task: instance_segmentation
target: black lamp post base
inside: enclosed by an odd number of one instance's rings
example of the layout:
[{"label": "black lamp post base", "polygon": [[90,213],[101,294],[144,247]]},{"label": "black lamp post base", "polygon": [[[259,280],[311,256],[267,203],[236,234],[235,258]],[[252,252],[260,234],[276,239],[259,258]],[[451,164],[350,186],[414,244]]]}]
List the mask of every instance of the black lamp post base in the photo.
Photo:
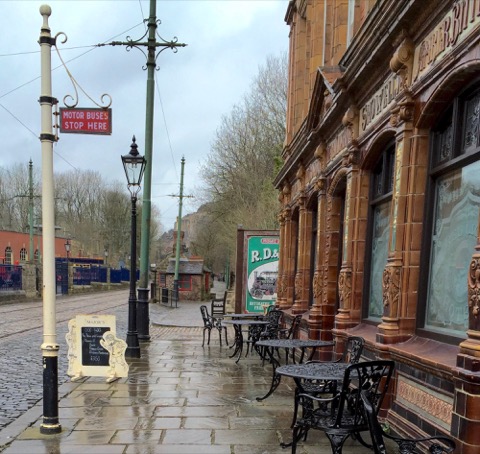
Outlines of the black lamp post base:
[{"label": "black lamp post base", "polygon": [[150,342],[149,327],[150,322],[149,317],[149,288],[138,288],[137,309],[137,326],[138,338],[140,342]]},{"label": "black lamp post base", "polygon": [[127,333],[126,344],[127,342],[127,348],[125,352],[125,357],[128,358],[140,358],[141,356],[140,345],[139,347],[138,337],[136,333]]}]

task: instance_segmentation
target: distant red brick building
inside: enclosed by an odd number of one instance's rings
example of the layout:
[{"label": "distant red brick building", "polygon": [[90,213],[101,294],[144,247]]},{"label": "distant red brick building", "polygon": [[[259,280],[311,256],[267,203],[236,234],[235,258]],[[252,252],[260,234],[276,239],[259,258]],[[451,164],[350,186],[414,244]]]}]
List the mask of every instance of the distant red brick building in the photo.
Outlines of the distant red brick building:
[{"label": "distant red brick building", "polygon": [[[0,233],[0,263],[7,264],[19,264],[27,262],[34,259],[38,260],[42,255],[42,236],[37,234],[33,234],[33,253],[34,257],[30,257],[30,235],[25,233],[3,230]],[[65,248],[66,238],[60,237],[55,237],[55,256],[60,257],[66,256],[66,250]]]}]

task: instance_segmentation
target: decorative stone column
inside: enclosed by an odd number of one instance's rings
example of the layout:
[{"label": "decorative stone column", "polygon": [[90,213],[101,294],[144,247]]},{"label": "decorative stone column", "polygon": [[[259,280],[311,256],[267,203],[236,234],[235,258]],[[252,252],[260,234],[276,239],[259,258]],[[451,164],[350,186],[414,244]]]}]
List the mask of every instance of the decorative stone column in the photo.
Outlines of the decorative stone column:
[{"label": "decorative stone column", "polygon": [[297,229],[298,227],[296,222],[292,220],[292,211],[289,209],[284,211],[285,219],[285,259],[283,262],[282,285],[282,309],[288,309],[294,304],[294,290],[295,268],[295,257],[297,237]]},{"label": "decorative stone column", "polygon": [[342,265],[338,277],[338,284],[339,306],[335,319],[335,328],[342,330],[347,329],[355,325],[351,312],[352,308],[352,262],[351,264],[352,251],[351,240],[353,216],[352,210],[354,210],[352,194],[352,173],[349,172],[347,178],[344,213],[343,230],[343,238],[338,239],[342,244]]},{"label": "decorative stone column", "polygon": [[459,352],[457,356],[457,362],[455,390],[455,401],[451,427],[452,435],[458,439],[462,440],[462,453],[471,454],[478,453],[480,421],[480,413],[476,410],[480,409],[480,226],[477,235],[477,244],[471,262],[468,277],[468,310],[469,318],[468,322],[467,339],[459,344]]},{"label": "decorative stone column", "polygon": [[285,272],[285,259],[287,251],[286,244],[287,244],[285,232],[285,220],[286,216],[284,210],[279,214],[278,219],[280,228],[279,231],[279,261],[278,265],[277,286],[277,294],[276,305],[281,308],[285,307],[286,299],[286,289],[285,285],[286,281]]},{"label": "decorative stone column", "polygon": [[315,271],[313,281],[313,305],[310,310],[309,321],[309,328],[310,338],[327,340],[331,340],[331,330],[334,326],[335,310],[335,301],[329,301],[326,294],[326,286],[327,282],[326,271],[329,268],[324,266],[325,252],[327,247],[326,222],[327,205],[326,186],[326,182],[325,178],[320,178],[316,183],[316,188],[318,192],[317,223],[317,238]]},{"label": "decorative stone column", "polygon": [[294,304],[292,308],[292,314],[299,314],[308,310],[309,284],[308,286],[309,272],[310,243],[308,239],[311,235],[310,223],[307,221],[311,218],[306,207],[306,199],[303,193],[299,198],[299,209],[298,241],[297,262],[297,267],[295,275],[295,293]]},{"label": "decorative stone column", "polygon": [[[405,341],[415,333],[415,318],[417,302],[417,293],[410,290],[414,281],[418,279],[419,259],[420,255],[419,242],[413,239],[421,237],[423,225],[423,213],[413,207],[419,205],[419,200],[414,195],[416,191],[408,186],[410,179],[407,175],[419,174],[418,169],[427,164],[422,162],[415,162],[411,157],[420,156],[422,150],[420,142],[414,142],[419,146],[415,147],[412,144],[412,135],[413,103],[408,97],[392,109],[390,123],[399,129],[396,137],[394,175],[390,229],[390,241],[388,259],[384,270],[382,287],[383,293],[383,310],[382,323],[378,326],[377,343],[390,344]],[[411,314],[408,318],[405,314]]]},{"label": "decorative stone column", "polygon": [[[390,68],[397,76],[403,92],[403,99],[390,109],[390,123],[392,127],[397,128],[390,232],[390,243],[387,264],[384,271],[382,287],[383,295],[383,311],[382,322],[378,327],[377,342],[387,344],[402,342],[411,337],[415,331],[415,319],[413,315],[408,318],[403,314],[416,314],[417,292],[412,292],[408,283],[418,282],[419,256],[420,258],[419,242],[413,239],[421,236],[423,225],[423,214],[419,208],[418,190],[409,186],[410,182],[417,182],[417,188],[426,183],[419,181],[418,175],[422,175],[420,169],[425,168],[427,163],[422,161],[422,156],[428,156],[428,151],[422,149],[420,143],[416,142],[416,148],[412,143],[414,103],[409,89],[413,64],[414,45],[408,35],[402,35],[395,52],[390,61]],[[415,138],[421,137],[418,133]]]}]

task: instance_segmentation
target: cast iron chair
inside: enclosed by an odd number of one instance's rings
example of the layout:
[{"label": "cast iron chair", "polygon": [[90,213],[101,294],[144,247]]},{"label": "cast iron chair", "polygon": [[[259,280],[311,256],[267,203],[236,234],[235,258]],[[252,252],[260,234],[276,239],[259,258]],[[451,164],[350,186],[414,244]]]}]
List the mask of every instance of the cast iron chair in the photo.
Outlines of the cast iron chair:
[{"label": "cast iron chair", "polygon": [[211,301],[211,315],[215,318],[219,317],[221,318],[225,314],[226,304],[227,295],[227,291],[225,291],[224,296],[221,298],[213,298]]},{"label": "cast iron chair", "polygon": [[[281,339],[295,339],[298,337],[298,333],[300,328],[300,324],[302,319],[302,315],[298,315],[293,318],[290,327],[280,329],[277,336]],[[294,359],[295,352],[293,348],[291,353],[289,349],[285,349],[285,355],[286,364],[288,364],[288,358],[290,354]]]},{"label": "cast iron chair", "polygon": [[264,362],[266,358],[266,356],[263,348],[259,348],[255,347],[255,343],[259,340],[278,339],[282,321],[283,313],[281,310],[273,308],[267,314],[265,318],[268,324],[260,328],[260,331],[250,333],[250,342]]},{"label": "cast iron chair", "polygon": [[213,329],[217,329],[219,333],[220,346],[222,346],[222,328],[225,332],[225,341],[228,346],[227,330],[226,326],[222,326],[221,320],[215,318],[209,314],[206,305],[201,305],[200,308],[201,313],[204,325],[203,332],[203,336],[202,347],[204,346],[205,340],[205,332],[208,331],[208,335],[207,346],[210,342],[211,330]]},{"label": "cast iron chair", "polygon": [[365,413],[360,391],[364,392],[372,404],[374,415],[378,413],[389,384],[394,368],[394,361],[377,360],[352,364],[346,369],[341,389],[328,397],[316,397],[309,394],[298,394],[299,402],[303,409],[303,416],[297,420],[293,429],[292,454],[296,453],[296,446],[301,437],[305,440],[310,429],[315,429],[323,431],[329,439],[333,454],[341,454],[344,443],[348,437],[352,437],[368,448],[373,448],[362,439],[361,432],[369,432],[369,426]]},{"label": "cast iron chair", "polygon": [[[450,438],[443,436],[436,436],[413,439],[399,437],[388,434],[384,431],[378,420],[374,405],[371,401],[366,391],[361,391],[361,397],[366,418],[368,422],[371,437],[373,445],[373,450],[374,454],[387,454],[384,438],[392,440],[398,445],[398,452],[401,454],[420,454],[428,451],[430,454],[440,454],[451,453],[455,450],[456,446],[455,442]],[[417,445],[421,445],[423,450],[416,450]]]},{"label": "cast iron chair", "polygon": [[[364,346],[365,340],[361,337],[355,336],[351,336],[347,338],[344,350],[341,356],[332,362],[344,362],[350,364],[355,364],[360,361]],[[318,396],[322,394],[330,394],[336,391],[337,383],[323,380],[304,380],[302,383],[302,387],[301,392],[315,396]],[[295,390],[294,405],[294,413],[292,423],[292,428],[297,420],[299,406],[298,397],[300,391],[297,387]],[[325,361],[313,360],[312,362],[323,362]]]}]

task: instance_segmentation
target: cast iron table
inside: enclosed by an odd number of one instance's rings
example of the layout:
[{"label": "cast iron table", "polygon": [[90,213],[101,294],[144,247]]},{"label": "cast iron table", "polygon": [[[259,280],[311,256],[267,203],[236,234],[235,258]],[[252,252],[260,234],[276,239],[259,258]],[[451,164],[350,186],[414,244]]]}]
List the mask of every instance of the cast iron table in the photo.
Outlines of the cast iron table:
[{"label": "cast iron table", "polygon": [[[270,323],[264,320],[250,319],[241,319],[236,320],[234,319],[232,320],[223,320],[221,324],[229,324],[233,325],[235,332],[234,349],[235,347],[234,353],[229,357],[232,358],[238,354],[238,356],[235,362],[238,363],[243,351],[243,346],[244,340],[242,326],[249,326],[249,335],[248,341],[252,343],[252,346],[254,346],[259,334],[264,327]],[[248,355],[248,349],[247,352]]]},{"label": "cast iron table", "polygon": [[[346,371],[350,364],[345,362],[311,362],[313,363],[293,364],[281,366],[276,369],[276,374],[292,377],[296,383],[297,389],[299,394],[305,391],[302,386],[302,380],[314,380],[328,382],[342,382]],[[292,442],[288,443],[280,443],[283,448],[293,445]],[[292,423],[292,428],[295,423],[295,413]],[[301,432],[299,439],[306,433]]]},{"label": "cast iron table", "polygon": [[[272,368],[272,380],[270,390],[262,397],[257,397],[256,400],[261,401],[267,398],[276,390],[280,383],[282,377],[277,372],[277,368],[280,367],[280,362],[275,356],[275,352],[280,348],[287,350],[287,357],[289,349],[300,349],[301,351],[299,362],[302,363],[306,353],[306,350],[310,348],[311,350],[308,360],[312,360],[317,348],[330,347],[335,346],[333,341],[312,340],[290,339],[270,339],[268,340],[260,340],[256,342],[256,347],[265,347],[266,352],[268,355]],[[295,364],[295,356],[292,357]]]},{"label": "cast iron table", "polygon": [[258,313],[228,313],[223,315],[223,317],[226,317],[239,320],[242,319],[252,319],[261,320],[265,318],[264,314]]}]

